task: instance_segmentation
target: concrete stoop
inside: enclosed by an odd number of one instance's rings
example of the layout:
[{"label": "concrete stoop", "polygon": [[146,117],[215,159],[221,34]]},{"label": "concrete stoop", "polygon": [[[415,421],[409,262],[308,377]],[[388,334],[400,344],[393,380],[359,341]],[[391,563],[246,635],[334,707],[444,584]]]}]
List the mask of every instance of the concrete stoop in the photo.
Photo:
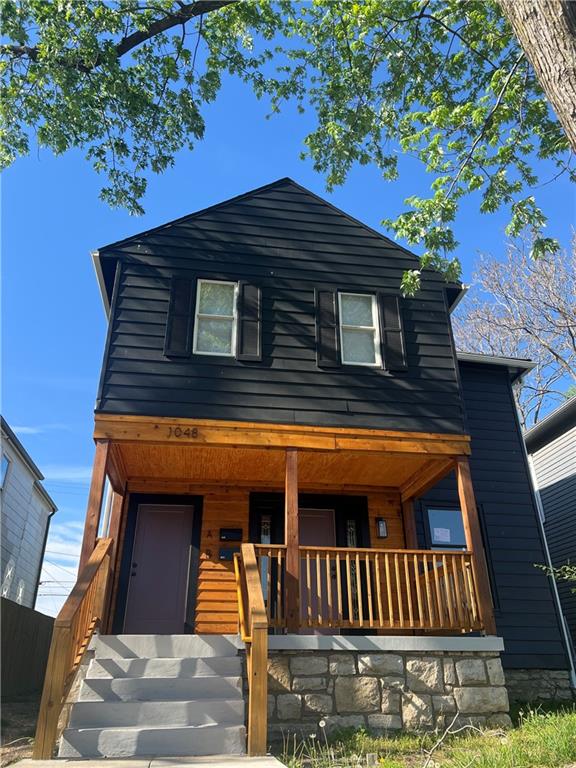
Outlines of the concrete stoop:
[{"label": "concrete stoop", "polygon": [[116,635],[97,637],[94,643],[94,655],[80,688],[78,700],[72,707],[69,724],[62,736],[59,751],[59,758],[104,758],[175,757],[225,755],[244,755],[246,741],[241,662],[238,652],[239,642],[236,636],[166,635]]}]

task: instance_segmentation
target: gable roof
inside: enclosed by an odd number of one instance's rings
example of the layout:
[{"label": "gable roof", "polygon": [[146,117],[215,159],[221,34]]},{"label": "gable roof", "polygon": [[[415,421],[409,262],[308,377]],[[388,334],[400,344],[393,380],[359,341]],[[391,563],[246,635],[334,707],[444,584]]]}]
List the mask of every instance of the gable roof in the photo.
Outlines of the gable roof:
[{"label": "gable roof", "polygon": [[[334,224],[343,224],[351,230],[351,234],[356,235],[365,240],[373,240],[399,253],[407,262],[407,268],[419,266],[418,256],[381,233],[325,200],[288,177],[284,177],[275,181],[213,205],[112,243],[101,247],[93,254],[94,262],[105,306],[109,309],[113,287],[116,262],[122,249],[133,243],[180,230],[199,220],[230,212],[236,207],[247,201],[259,199],[263,202],[277,192],[287,192],[293,196],[295,200],[299,198],[304,204],[320,210],[322,215],[330,217]],[[450,305],[456,302],[460,295],[462,288],[461,284],[447,283],[447,293]]]},{"label": "gable roof", "polygon": [[561,435],[576,426],[576,396],[572,396],[569,400],[558,407],[548,415],[541,421],[529,429],[525,434],[525,441],[528,453],[532,454],[554,440]]},{"label": "gable roof", "polygon": [[2,442],[7,441],[18,455],[34,477],[34,486],[44,498],[51,509],[50,516],[54,514],[57,510],[57,506],[48,493],[41,482],[45,479],[43,475],[5,419],[0,414],[0,423]]}]

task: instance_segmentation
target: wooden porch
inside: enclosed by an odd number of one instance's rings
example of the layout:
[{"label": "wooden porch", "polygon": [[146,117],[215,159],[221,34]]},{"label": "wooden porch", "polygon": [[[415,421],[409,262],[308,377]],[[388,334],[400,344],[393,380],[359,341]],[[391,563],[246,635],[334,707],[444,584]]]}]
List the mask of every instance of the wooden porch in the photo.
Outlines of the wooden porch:
[{"label": "wooden porch", "polygon": [[[127,543],[127,520],[132,496],[139,494],[184,494],[204,498],[193,631],[223,633],[239,630],[247,648],[249,690],[248,713],[248,753],[262,754],[266,747],[267,637],[271,633],[447,634],[477,633],[496,634],[486,564],[468,463],[469,437],[461,435],[442,435],[206,421],[191,421],[98,415],[95,423],[96,452],[87,512],[78,583],[57,620],[39,720],[36,757],[48,757],[56,736],[58,716],[74,673],[95,629],[111,632],[122,607],[120,573]],[[367,500],[367,546],[303,546],[299,534],[299,494],[363,494]],[[413,501],[453,470],[456,474],[467,549],[446,551],[418,549]],[[251,538],[249,522],[249,493],[268,491],[283,495],[283,543],[265,545]],[[219,556],[218,531],[224,526],[242,531],[235,556],[224,560]],[[106,478],[113,491],[103,538],[99,540]],[[384,540],[377,537],[377,521],[382,515],[388,519],[390,536]]]}]

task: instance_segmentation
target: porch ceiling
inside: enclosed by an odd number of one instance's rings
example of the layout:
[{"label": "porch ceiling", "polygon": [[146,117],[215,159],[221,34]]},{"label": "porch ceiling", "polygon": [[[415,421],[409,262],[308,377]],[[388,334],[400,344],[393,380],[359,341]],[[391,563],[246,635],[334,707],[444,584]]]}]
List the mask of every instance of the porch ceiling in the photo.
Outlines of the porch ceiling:
[{"label": "porch ceiling", "polygon": [[[119,452],[129,484],[153,481],[173,481],[191,483],[219,483],[244,485],[251,484],[283,487],[285,474],[285,451],[281,449],[266,449],[216,446],[166,445],[139,443],[118,443],[115,448]],[[371,486],[400,488],[421,470],[428,469],[437,463],[440,468],[446,461],[446,457],[432,459],[426,455],[393,455],[350,452],[299,450],[298,483],[300,487],[314,487]]]}]

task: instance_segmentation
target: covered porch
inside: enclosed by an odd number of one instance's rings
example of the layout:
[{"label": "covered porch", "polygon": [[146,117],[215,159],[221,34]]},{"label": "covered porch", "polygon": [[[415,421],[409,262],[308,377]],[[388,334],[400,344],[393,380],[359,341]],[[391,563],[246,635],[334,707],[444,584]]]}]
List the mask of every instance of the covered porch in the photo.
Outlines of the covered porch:
[{"label": "covered porch", "polygon": [[[268,643],[314,634],[321,642],[340,635],[372,635],[374,642],[416,643],[457,641],[436,636],[475,634],[496,634],[488,575],[468,462],[469,436],[213,421],[160,419],[99,414],[95,423],[96,450],[77,583],[56,620],[38,723],[35,757],[49,757],[57,735],[59,716],[94,631],[110,634],[240,634],[247,656],[247,747],[249,755],[265,754],[267,742]],[[448,550],[418,548],[414,501],[450,472],[456,474],[466,547]],[[104,500],[107,480],[112,493]]]},{"label": "covered porch", "polygon": [[[131,557],[135,524],[130,521],[135,501],[161,501],[165,498],[196,499],[196,534],[188,579],[195,587],[188,591],[184,631],[224,633],[236,631],[239,622],[238,577],[243,565],[243,544],[253,544],[270,633],[459,634],[473,632],[495,634],[489,582],[468,462],[469,440],[468,436],[206,421],[191,421],[100,415],[96,418],[96,459],[83,547],[83,562],[91,555],[101,523],[103,485],[107,476],[113,489],[110,515],[102,532],[114,541],[114,567],[108,623],[109,631],[128,631],[120,615],[126,610],[126,588],[121,575]],[[460,549],[422,549],[418,544],[413,502],[450,472],[456,473],[466,546]]]}]

